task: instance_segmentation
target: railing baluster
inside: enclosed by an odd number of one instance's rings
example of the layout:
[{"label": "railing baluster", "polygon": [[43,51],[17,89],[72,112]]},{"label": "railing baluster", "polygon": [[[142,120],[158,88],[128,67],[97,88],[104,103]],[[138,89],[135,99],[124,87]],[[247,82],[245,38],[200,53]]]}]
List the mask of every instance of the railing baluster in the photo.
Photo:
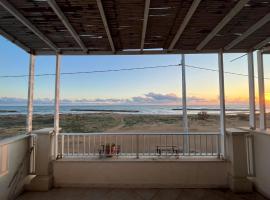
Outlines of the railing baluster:
[{"label": "railing baluster", "polygon": [[72,143],[73,149],[72,154],[74,157],[75,151],[75,136],[73,134],[72,139]]},{"label": "railing baluster", "polygon": [[[165,147],[166,149],[168,145],[167,144],[167,135],[165,135]],[[165,154],[167,158],[167,150]]]},{"label": "railing baluster", "polygon": [[178,157],[180,152],[179,139],[179,135],[177,133],[176,137],[177,149],[177,155]]},{"label": "railing baluster", "polygon": [[211,135],[211,154],[213,157],[213,143],[214,143],[213,139],[213,135]]},{"label": "railing baluster", "polygon": [[139,136],[137,133],[136,138],[136,158],[139,159]]},{"label": "railing baluster", "polygon": [[143,157],[145,154],[145,135],[143,135]]},{"label": "railing baluster", "polygon": [[[117,152],[118,152],[118,146],[117,139],[117,135],[115,135],[115,139],[116,151],[116,155],[118,159],[118,155],[119,156]],[[122,149],[121,148],[120,146],[120,153]]]},{"label": "railing baluster", "polygon": [[197,153],[197,149],[196,146],[197,148],[196,142],[197,144],[197,135],[194,135],[194,149],[195,147],[194,154],[196,157]]},{"label": "railing baluster", "polygon": [[206,136],[205,141],[205,148],[206,146],[205,154],[207,157],[208,153],[208,149],[207,146],[208,148],[207,135],[204,136]]},{"label": "railing baluster", "polygon": [[78,135],[77,140],[77,154],[79,157],[80,149],[80,135]]},{"label": "railing baluster", "polygon": [[152,136],[148,135],[148,155],[150,158],[150,141],[151,137]]},{"label": "railing baluster", "polygon": [[93,137],[93,156],[95,156],[95,150],[96,146],[95,135]]},{"label": "railing baluster", "polygon": [[104,136],[104,155],[106,155],[107,151],[106,153],[107,143],[107,138],[105,134]]},{"label": "railing baluster", "polygon": [[131,156],[130,154],[131,158],[133,154],[133,135],[131,135]]},{"label": "railing baluster", "polygon": [[124,150],[123,141],[123,137],[121,133],[120,141],[120,145],[122,149],[121,153],[119,154],[122,156],[124,156]]},{"label": "railing baluster", "polygon": [[64,153],[64,149],[65,139],[64,135],[61,135],[61,157],[63,157]]},{"label": "railing baluster", "polygon": [[91,135],[88,135],[88,156],[90,156],[91,148],[91,143],[90,145],[91,139],[90,140]]},{"label": "railing baluster", "polygon": [[83,137],[83,156],[85,156],[85,134]]},{"label": "railing baluster", "polygon": [[217,155],[219,159],[220,157],[220,141],[221,143],[220,138],[220,134],[218,134],[217,136],[216,134],[217,140]]},{"label": "railing baluster", "polygon": [[184,143],[185,137],[185,135],[182,135],[182,146],[183,156],[184,156],[186,152],[185,141]]},{"label": "railing baluster", "polygon": [[67,156],[69,156],[69,145],[70,147],[69,142],[70,142],[69,139],[69,135],[67,135]]},{"label": "railing baluster", "polygon": [[202,154],[202,150],[203,152],[202,148],[201,135],[200,133],[200,140],[199,145],[200,143],[199,147],[200,145],[200,157]]},{"label": "railing baluster", "polygon": [[175,154],[174,153],[173,140],[173,135],[171,135],[171,145],[173,149],[172,150],[171,155]]},{"label": "railing baluster", "polygon": [[188,154],[190,157],[190,134],[187,134],[188,140]]}]

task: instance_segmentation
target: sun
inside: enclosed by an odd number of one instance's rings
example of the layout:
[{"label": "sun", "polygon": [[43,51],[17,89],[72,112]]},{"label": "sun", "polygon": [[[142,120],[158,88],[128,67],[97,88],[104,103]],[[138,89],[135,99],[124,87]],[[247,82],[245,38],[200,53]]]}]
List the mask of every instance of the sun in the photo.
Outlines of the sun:
[{"label": "sun", "polygon": [[270,103],[270,93],[266,92],[268,93],[265,93],[265,98],[266,102]]}]

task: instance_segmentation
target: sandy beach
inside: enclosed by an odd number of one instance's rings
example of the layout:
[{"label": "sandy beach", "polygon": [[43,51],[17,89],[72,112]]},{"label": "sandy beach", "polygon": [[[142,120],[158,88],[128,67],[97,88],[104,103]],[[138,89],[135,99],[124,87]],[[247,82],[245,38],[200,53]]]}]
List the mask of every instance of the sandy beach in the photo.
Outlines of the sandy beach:
[{"label": "sandy beach", "polygon": [[[182,116],[172,115],[150,115],[128,114],[104,113],[91,113],[87,114],[62,114],[60,117],[60,125],[62,129],[62,132],[78,133],[93,132],[179,132],[183,131],[182,120]],[[0,118],[0,130],[1,136],[13,134],[24,133],[25,129],[26,115],[2,115]],[[199,115],[189,115],[189,127],[190,132],[214,132],[219,130],[219,115],[207,115],[207,117],[202,119]],[[234,127],[248,126],[248,115],[244,114],[240,114],[236,115],[231,115],[226,117],[227,122],[226,124],[227,128]],[[34,115],[33,120],[33,129],[35,130],[46,127],[53,127],[53,115]]]}]

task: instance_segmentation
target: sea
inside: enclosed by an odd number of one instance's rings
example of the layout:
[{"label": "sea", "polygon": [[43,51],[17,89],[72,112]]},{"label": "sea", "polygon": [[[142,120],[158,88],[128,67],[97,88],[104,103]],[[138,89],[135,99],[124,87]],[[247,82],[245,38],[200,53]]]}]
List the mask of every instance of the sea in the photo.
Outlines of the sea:
[{"label": "sea", "polygon": [[[70,114],[95,113],[104,113],[102,112],[111,113],[121,113],[130,114],[153,115],[182,115],[182,107],[175,105],[60,105],[60,113],[65,114],[69,113]],[[0,105],[0,115],[10,115],[27,114],[27,106],[23,105]],[[196,114],[199,112],[206,112],[209,114],[219,114],[219,105],[205,106],[201,106],[197,105],[195,106],[188,106],[188,114]],[[240,113],[245,114],[249,113],[248,106],[246,105],[231,105],[226,107],[226,114],[234,115]],[[39,105],[34,107],[34,111],[33,109],[34,114],[54,114],[54,105]]]}]

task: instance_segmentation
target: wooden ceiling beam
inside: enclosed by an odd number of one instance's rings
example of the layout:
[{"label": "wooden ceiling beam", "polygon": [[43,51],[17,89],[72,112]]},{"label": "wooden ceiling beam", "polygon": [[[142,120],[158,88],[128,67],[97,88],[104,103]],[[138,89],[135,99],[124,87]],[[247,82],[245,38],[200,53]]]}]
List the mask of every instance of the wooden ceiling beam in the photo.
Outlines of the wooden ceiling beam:
[{"label": "wooden ceiling beam", "polygon": [[246,31],[240,36],[238,37],[226,46],[223,48],[226,50],[228,50],[232,48],[248,37],[250,35],[256,31],[264,25],[270,21],[270,13],[269,13],[266,15],[258,21],[253,25]]},{"label": "wooden ceiling beam", "polygon": [[177,43],[180,37],[184,31],[190,20],[195,12],[201,1],[202,0],[194,0],[185,17],[177,32],[169,46],[168,50],[170,51],[174,49],[175,44]]},{"label": "wooden ceiling beam", "polygon": [[197,51],[199,51],[203,49],[216,35],[219,31],[221,31],[230,20],[239,13],[242,9],[249,1],[250,0],[240,0],[234,7],[234,8],[230,10],[230,11],[218,24],[207,36],[196,48]]},{"label": "wooden ceiling beam", "polygon": [[1,35],[7,39],[8,40],[12,42],[18,46],[23,49],[27,52],[30,53],[31,51],[31,49],[25,45],[23,44],[15,38],[6,32],[2,29],[0,27],[0,35]]},{"label": "wooden ceiling beam", "polygon": [[17,19],[23,24],[36,35],[43,41],[51,48],[55,51],[56,51],[57,53],[58,49],[54,43],[52,42],[40,31],[27,19],[12,5],[6,0],[0,0],[0,5],[4,8],[12,15]]},{"label": "wooden ceiling beam", "polygon": [[144,15],[143,26],[142,30],[141,45],[141,51],[143,51],[144,47],[145,38],[146,34],[148,19],[149,11],[150,4],[150,0],[145,0],[145,4]]},{"label": "wooden ceiling beam", "polygon": [[60,20],[64,25],[74,39],[82,49],[84,51],[88,51],[88,50],[81,39],[78,34],[70,23],[69,21],[60,8],[55,1],[56,0],[47,0],[48,3],[52,9],[58,17]]},{"label": "wooden ceiling beam", "polygon": [[253,48],[254,49],[258,50],[259,49],[263,48],[264,46],[270,42],[270,37],[268,37],[262,41]]},{"label": "wooden ceiling beam", "polygon": [[107,21],[105,13],[103,7],[101,0],[97,0],[97,3],[98,7],[103,23],[108,39],[113,53],[114,51],[115,53],[115,49],[112,37],[110,31]]}]

